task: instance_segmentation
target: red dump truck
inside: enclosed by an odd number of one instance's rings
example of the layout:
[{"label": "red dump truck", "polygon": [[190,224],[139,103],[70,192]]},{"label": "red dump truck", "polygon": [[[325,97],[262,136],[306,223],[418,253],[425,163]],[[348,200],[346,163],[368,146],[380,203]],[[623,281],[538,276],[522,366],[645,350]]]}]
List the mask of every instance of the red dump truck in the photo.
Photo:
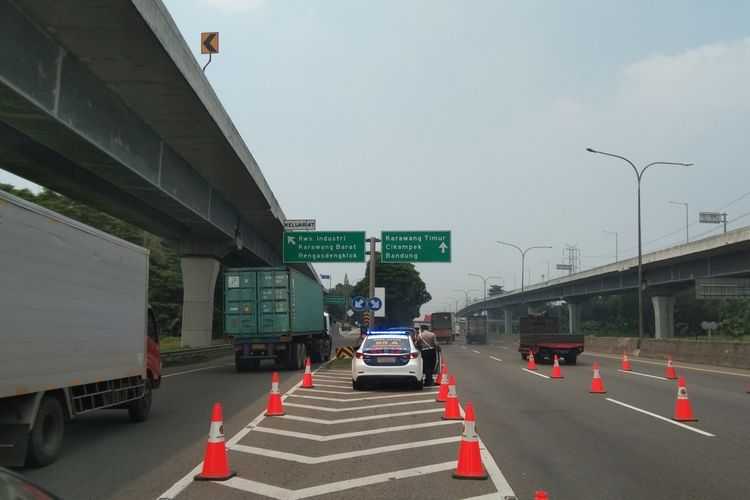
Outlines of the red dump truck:
[{"label": "red dump truck", "polygon": [[576,364],[578,355],[584,351],[584,336],[560,333],[559,319],[542,315],[531,315],[520,318],[520,336],[519,351],[523,359],[527,361],[529,352],[533,352],[536,360],[541,361],[552,361],[555,354],[569,364]]},{"label": "red dump truck", "polygon": [[436,338],[439,342],[453,343],[455,339],[454,316],[452,312],[436,312],[431,315],[430,324],[430,330],[435,334]]}]

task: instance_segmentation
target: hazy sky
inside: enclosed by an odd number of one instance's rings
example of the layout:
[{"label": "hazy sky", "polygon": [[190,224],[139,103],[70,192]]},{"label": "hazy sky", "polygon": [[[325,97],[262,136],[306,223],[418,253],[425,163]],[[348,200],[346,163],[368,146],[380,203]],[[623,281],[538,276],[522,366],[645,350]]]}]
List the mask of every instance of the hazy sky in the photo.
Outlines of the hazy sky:
[{"label": "hazy sky", "polygon": [[[635,254],[635,178],[627,164],[584,152],[587,146],[622,154],[639,163],[661,160],[695,162],[695,168],[654,168],[645,175],[643,194],[646,251],[684,241],[684,208],[667,204],[670,199],[690,203],[691,237],[719,227],[696,224],[698,211],[720,209],[750,190],[747,137],[750,123],[750,3],[731,1],[462,1],[166,0],[167,6],[199,60],[199,31],[220,31],[221,51],[206,72],[289,218],[317,218],[319,230],[365,230],[377,236],[382,229],[450,229],[453,233],[453,263],[418,265],[434,299],[422,312],[442,310],[464,295],[451,291],[457,288],[481,288],[479,279],[466,277],[468,272],[504,276],[508,288],[520,285],[520,259],[517,252],[494,243],[498,238],[522,245],[552,245],[554,249],[531,252],[527,262],[534,282],[560,261],[565,243],[581,247],[584,268],[604,264],[614,258],[614,238],[602,230],[619,231],[621,257]],[[317,265],[319,272],[332,272],[338,282],[346,271],[353,282],[363,275],[365,265]],[[750,213],[749,196],[727,207],[730,220]],[[731,224],[729,228],[750,224],[749,214]]]}]

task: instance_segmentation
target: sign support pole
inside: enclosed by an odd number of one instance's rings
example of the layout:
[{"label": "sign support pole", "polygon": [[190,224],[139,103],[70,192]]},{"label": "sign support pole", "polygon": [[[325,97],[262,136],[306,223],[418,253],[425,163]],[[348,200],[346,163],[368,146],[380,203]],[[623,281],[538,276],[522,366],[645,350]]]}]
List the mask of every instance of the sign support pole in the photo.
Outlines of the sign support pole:
[{"label": "sign support pole", "polygon": [[380,240],[374,237],[368,239],[370,245],[370,249],[369,253],[370,257],[369,280],[369,286],[368,297],[374,297],[375,293],[375,285],[376,263],[376,243],[380,241]]}]

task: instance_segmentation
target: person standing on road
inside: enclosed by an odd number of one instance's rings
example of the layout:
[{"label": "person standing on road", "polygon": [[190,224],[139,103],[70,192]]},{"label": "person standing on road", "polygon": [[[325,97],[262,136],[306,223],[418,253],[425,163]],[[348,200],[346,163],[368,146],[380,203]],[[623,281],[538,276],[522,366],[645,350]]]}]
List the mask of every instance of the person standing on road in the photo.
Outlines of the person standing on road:
[{"label": "person standing on road", "polygon": [[437,346],[436,341],[436,337],[434,333],[428,330],[426,325],[422,325],[421,330],[417,336],[418,344],[417,346],[421,351],[423,362],[423,370],[425,378],[424,386],[429,386],[434,385],[433,379],[433,375],[436,362],[436,358],[437,354],[436,350]]}]

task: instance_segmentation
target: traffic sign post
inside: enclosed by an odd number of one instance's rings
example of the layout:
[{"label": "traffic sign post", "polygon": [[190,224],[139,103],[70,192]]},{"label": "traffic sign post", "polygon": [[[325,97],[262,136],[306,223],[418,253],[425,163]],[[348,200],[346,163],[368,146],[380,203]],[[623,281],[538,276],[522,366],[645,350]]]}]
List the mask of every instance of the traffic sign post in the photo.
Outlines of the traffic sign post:
[{"label": "traffic sign post", "polygon": [[382,231],[381,260],[384,263],[423,262],[446,263],[451,262],[451,231]]},{"label": "traffic sign post", "polygon": [[364,262],[365,258],[365,231],[343,231],[339,232],[329,231],[307,231],[301,232],[291,231],[285,231],[283,237],[283,263],[331,263]]},{"label": "traffic sign post", "polygon": [[360,296],[352,297],[351,301],[352,311],[359,312],[364,311],[367,307],[367,298]]},{"label": "traffic sign post", "polygon": [[316,231],[316,219],[288,219],[284,221],[284,226],[286,231]]}]

